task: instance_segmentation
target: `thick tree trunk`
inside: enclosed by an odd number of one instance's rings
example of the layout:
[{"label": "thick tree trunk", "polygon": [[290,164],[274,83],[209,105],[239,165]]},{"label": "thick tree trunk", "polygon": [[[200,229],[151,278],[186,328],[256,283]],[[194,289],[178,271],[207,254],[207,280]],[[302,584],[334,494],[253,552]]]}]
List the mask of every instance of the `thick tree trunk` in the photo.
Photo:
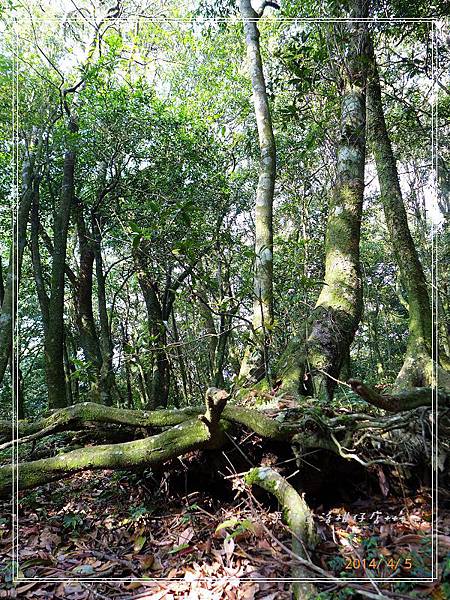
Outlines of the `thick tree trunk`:
[{"label": "thick tree trunk", "polygon": [[259,33],[257,22],[259,15],[253,10],[250,0],[240,0],[240,10],[243,21],[247,48],[247,59],[252,85],[254,107],[259,139],[260,157],[259,176],[256,194],[255,211],[255,255],[254,278],[253,323],[253,345],[247,348],[241,367],[239,378],[244,382],[249,379],[256,381],[268,375],[270,338],[273,324],[273,202],[276,171],[276,149],[260,50]]},{"label": "thick tree trunk", "polygon": [[[333,378],[337,378],[345,361],[361,317],[362,309],[362,286],[359,257],[360,230],[364,189],[366,98],[366,65],[367,39],[366,24],[362,22],[350,22],[345,24],[345,36],[340,43],[346,46],[346,54],[342,53],[340,136],[337,154],[336,181],[329,205],[325,249],[325,281],[314,310],[306,326],[306,343],[300,339],[293,339],[280,361],[277,375],[283,390],[294,394],[303,393],[317,397],[332,397],[336,383]],[[365,3],[357,2],[350,16],[354,18],[366,16]]]},{"label": "thick tree trunk", "polygon": [[9,262],[5,284],[2,277],[3,296],[0,315],[0,383],[2,382],[11,356],[13,323],[16,311],[15,295],[18,290],[24,251],[26,244],[26,235],[32,201],[35,191],[34,156],[31,154],[23,163],[22,178],[23,191],[20,199],[14,231],[13,241],[11,246]]},{"label": "thick tree trunk", "polygon": [[372,46],[370,52],[370,67],[368,83],[368,114],[371,145],[374,154],[386,222],[400,275],[406,293],[409,313],[409,335],[405,359],[394,386],[396,391],[409,388],[426,386],[435,384],[434,367],[431,357],[432,347],[432,311],[425,276],[410,230],[401,191],[396,161],[387,129],[383,108],[378,70]]}]

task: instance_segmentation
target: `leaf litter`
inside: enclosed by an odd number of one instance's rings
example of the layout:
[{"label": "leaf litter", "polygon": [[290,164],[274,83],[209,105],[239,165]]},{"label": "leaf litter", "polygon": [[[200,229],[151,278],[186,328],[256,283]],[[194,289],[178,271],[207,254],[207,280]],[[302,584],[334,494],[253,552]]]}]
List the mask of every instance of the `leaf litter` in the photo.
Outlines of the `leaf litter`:
[{"label": "leaf litter", "polygon": [[[110,472],[76,474],[68,480],[48,484],[31,492],[20,492],[18,502],[18,580],[12,584],[11,504],[3,501],[0,525],[0,598],[61,599],[70,600],[152,598],[194,599],[271,600],[291,597],[290,582],[277,580],[290,579],[293,558],[265,532],[269,531],[285,546],[290,547],[290,533],[283,523],[280,511],[258,507],[257,518],[245,498],[219,502],[206,493],[170,497],[162,503],[153,497],[148,487],[136,477]],[[382,495],[348,505],[328,508],[318,507],[313,511],[319,539],[312,561],[331,575],[339,578],[372,577],[411,578],[412,583],[390,584],[387,594],[397,598],[424,597],[440,600],[449,597],[450,565],[450,509],[439,510],[436,536],[438,543],[439,576],[432,584],[413,581],[431,577],[433,552],[431,543],[432,525],[432,497],[425,488],[413,497],[398,498]],[[331,584],[321,583],[323,598],[347,598],[352,596],[335,596]],[[367,590],[373,590],[369,581]]]}]

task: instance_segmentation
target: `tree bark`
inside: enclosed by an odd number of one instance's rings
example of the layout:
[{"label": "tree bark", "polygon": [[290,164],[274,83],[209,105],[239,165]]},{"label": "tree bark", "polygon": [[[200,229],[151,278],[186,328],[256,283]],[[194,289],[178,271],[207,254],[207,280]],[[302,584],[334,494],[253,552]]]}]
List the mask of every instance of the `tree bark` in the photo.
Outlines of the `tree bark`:
[{"label": "tree bark", "polygon": [[170,382],[170,364],[166,352],[165,347],[167,343],[167,337],[166,328],[164,324],[165,308],[159,299],[155,288],[156,284],[150,279],[144,259],[140,251],[137,258],[139,267],[138,275],[138,279],[144,298],[147,310],[148,328],[150,339],[150,348],[153,363],[149,388],[149,404],[148,409],[155,409],[157,400],[163,406],[167,406]]},{"label": "tree bark", "polygon": [[410,231],[400,186],[396,161],[387,129],[383,108],[379,75],[373,48],[371,43],[370,54],[370,66],[368,82],[368,117],[371,146],[375,159],[384,213],[391,242],[403,285],[406,292],[409,315],[409,334],[405,359],[394,386],[395,391],[409,388],[426,386],[435,384],[434,367],[431,359],[432,345],[432,311],[424,272]]},{"label": "tree bark", "polygon": [[4,285],[3,267],[3,263],[0,255],[0,310],[1,308],[3,303],[5,290]]},{"label": "tree bark", "polygon": [[8,268],[4,285],[2,277],[3,295],[0,316],[0,383],[2,382],[11,356],[13,324],[16,313],[16,301],[15,296],[19,285],[24,251],[27,239],[27,229],[33,197],[37,186],[34,170],[35,155],[30,152],[29,156],[24,160],[22,172],[22,185],[23,189],[18,208],[17,221],[13,230],[13,237]]},{"label": "tree bark", "polygon": [[[340,71],[341,106],[340,119],[340,138],[338,146],[336,164],[336,180],[329,204],[325,248],[325,284],[322,289],[313,312],[306,325],[306,342],[299,338],[292,340],[278,365],[278,376],[283,390],[294,394],[301,393],[318,397],[332,398],[339,374],[360,321],[363,304],[359,249],[362,207],[364,191],[366,98],[367,25],[363,22],[352,21],[345,24],[345,36],[341,38],[342,60]],[[357,0],[351,10],[350,18],[358,18],[367,16],[367,4],[361,0]]]},{"label": "tree bark", "polygon": [[92,393],[97,396],[99,402],[111,403],[107,390],[102,391],[102,379],[101,375],[102,363],[102,355],[94,318],[92,299],[93,284],[94,254],[92,236],[89,236],[85,223],[83,206],[78,202],[74,211],[77,230],[80,256],[78,282],[76,293],[76,320],[81,346],[87,359],[93,366],[96,380],[93,386]]},{"label": "tree bark", "polygon": [[95,259],[97,290],[97,296],[99,317],[100,333],[100,348],[102,361],[100,371],[100,394],[105,405],[110,405],[114,402],[118,402],[120,397],[115,378],[112,361],[113,355],[113,345],[111,337],[110,320],[108,316],[106,297],[106,282],[103,264],[101,222],[100,216],[93,211],[91,215],[93,250]]},{"label": "tree bark", "polygon": [[74,186],[75,152],[67,148],[64,158],[63,180],[60,203],[57,209],[54,220],[53,249],[50,292],[48,308],[49,312],[48,328],[44,343],[46,372],[49,402],[49,408],[57,408],[67,405],[67,400],[65,390],[65,379],[63,353],[64,345],[64,300],[65,266],[67,246],[67,239],[70,215],[74,197]]},{"label": "tree bark", "polygon": [[241,366],[239,377],[244,383],[248,380],[257,381],[268,375],[270,338],[273,325],[273,202],[276,173],[276,148],[260,50],[260,35],[257,24],[259,16],[252,7],[250,0],[240,0],[240,10],[244,26],[247,49],[247,58],[253,92],[253,100],[259,140],[260,157],[259,174],[255,205],[255,255],[254,278],[253,323],[253,344],[247,348]]}]

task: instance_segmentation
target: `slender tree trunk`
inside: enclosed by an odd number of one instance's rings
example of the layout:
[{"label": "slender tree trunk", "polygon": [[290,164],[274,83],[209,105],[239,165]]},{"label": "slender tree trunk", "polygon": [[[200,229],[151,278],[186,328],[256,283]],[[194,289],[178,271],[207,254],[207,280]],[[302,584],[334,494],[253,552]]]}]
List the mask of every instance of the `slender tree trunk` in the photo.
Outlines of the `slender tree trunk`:
[{"label": "slender tree trunk", "polygon": [[182,383],[183,397],[184,403],[186,406],[188,399],[186,367],[182,349],[180,345],[180,341],[176,319],[174,310],[172,310],[172,324],[174,335],[174,340],[176,344],[177,355],[179,366]]},{"label": "slender tree trunk", "polygon": [[64,353],[64,296],[65,268],[69,220],[74,197],[74,184],[75,152],[69,148],[65,153],[62,191],[60,204],[56,212],[54,220],[54,231],[51,282],[49,305],[48,331],[45,340],[45,351],[46,371],[49,401],[49,408],[56,408],[65,406],[67,402],[65,390]]},{"label": "slender tree trunk", "polygon": [[[360,231],[364,188],[366,101],[367,28],[365,23],[353,21],[340,25],[343,29],[338,33],[342,60],[340,70],[340,134],[336,163],[336,180],[329,204],[325,248],[325,282],[313,312],[306,325],[306,342],[300,339],[292,340],[278,365],[278,375],[283,390],[292,393],[312,394],[316,397],[332,398],[340,371],[348,356],[349,349],[360,321],[362,310],[362,286],[359,256]],[[349,17],[356,18],[367,16],[367,10],[364,0],[358,0],[352,7]]]},{"label": "slender tree trunk", "polygon": [[95,259],[98,307],[100,330],[100,348],[101,356],[100,381],[100,392],[103,403],[109,405],[120,400],[120,395],[117,386],[114,373],[112,360],[113,356],[113,345],[111,337],[110,321],[108,315],[106,299],[106,284],[103,263],[101,238],[102,239],[100,223],[100,217],[94,213],[91,214],[93,251]]},{"label": "slender tree trunk", "polygon": [[409,334],[405,359],[394,386],[397,391],[407,388],[427,386],[434,383],[434,368],[431,360],[432,342],[432,311],[425,276],[410,230],[401,191],[396,161],[387,129],[384,115],[378,71],[372,46],[370,53],[371,59],[368,86],[369,103],[368,108],[369,128],[376,165],[385,217],[394,253],[400,273],[401,281],[406,292],[409,315]]},{"label": "slender tree trunk", "polygon": [[240,10],[243,21],[247,48],[247,59],[252,84],[254,108],[258,132],[260,153],[260,164],[255,206],[255,253],[253,319],[253,345],[247,348],[241,367],[239,378],[244,382],[249,379],[256,381],[268,375],[270,338],[273,325],[273,202],[276,171],[276,149],[260,50],[260,35],[257,24],[259,16],[252,7],[250,0],[240,0]]},{"label": "slender tree trunk", "polygon": [[[47,293],[42,269],[42,265],[39,242],[39,180],[35,184],[35,190],[33,196],[31,212],[31,253],[34,279],[42,318],[44,333],[44,339],[47,337],[49,324],[49,298]],[[53,246],[51,253],[53,255]]]},{"label": "slender tree trunk", "polygon": [[3,266],[2,260],[0,255],[0,308],[1,308],[3,303],[5,290],[4,285]]},{"label": "slender tree trunk", "polygon": [[10,253],[10,257],[5,284],[2,276],[2,289],[3,295],[0,316],[0,383],[2,382],[10,359],[12,347],[12,332],[16,309],[15,294],[20,278],[24,250],[26,245],[26,235],[32,201],[36,185],[34,173],[34,157],[31,153],[24,162],[22,172],[22,181],[23,191],[19,202],[16,226],[13,231],[18,235],[13,237]]},{"label": "slender tree trunk", "polygon": [[163,309],[154,289],[145,276],[140,275],[139,280],[140,286],[144,296],[147,310],[149,335],[151,336],[151,349],[153,356],[153,365],[150,384],[150,404],[149,409],[158,406],[167,406],[170,381],[170,374],[169,363],[165,349],[167,342],[167,335],[165,326],[163,322],[164,318]]},{"label": "slender tree trunk", "polygon": [[[25,418],[25,408],[24,387],[24,380],[22,371],[18,365],[17,374],[17,417],[19,420]],[[11,372],[11,379],[13,379],[13,375]]]},{"label": "slender tree trunk", "polygon": [[95,383],[92,387],[92,392],[98,399],[100,403],[112,404],[111,395],[106,382],[102,376],[103,360],[99,338],[95,324],[92,301],[93,283],[93,274],[95,254],[93,248],[94,242],[86,227],[82,205],[78,204],[75,211],[80,255],[80,261],[76,300],[76,321],[81,343],[86,359],[90,361],[95,371]]},{"label": "slender tree trunk", "polygon": [[72,387],[72,376],[73,372],[72,367],[69,356],[67,340],[67,336],[65,334],[64,338],[63,355],[65,375],[65,385],[66,392],[67,404],[70,405],[74,404],[74,399]]},{"label": "slender tree trunk", "polygon": [[214,320],[211,310],[204,300],[207,297],[206,290],[202,289],[202,296],[196,294],[198,300],[197,305],[201,316],[203,320],[205,329],[208,336],[208,362],[209,376],[211,381],[214,381],[216,353],[218,344],[218,337]]},{"label": "slender tree trunk", "polygon": [[131,409],[133,406],[133,397],[131,381],[131,377],[130,364],[128,354],[126,351],[126,347],[129,343],[128,334],[128,330],[127,321],[125,321],[125,325],[122,321],[120,324],[120,327],[122,335],[122,351],[124,359],[124,365],[126,377],[127,401],[127,407]]},{"label": "slender tree trunk", "polygon": [[[170,382],[170,366],[165,347],[167,343],[167,334],[164,322],[168,321],[173,303],[171,302],[160,301],[156,289],[156,285],[149,276],[145,255],[146,251],[145,247],[137,250],[135,256],[139,283],[146,305],[150,342],[149,346],[152,356],[153,363],[149,385],[150,397],[148,409],[152,409],[159,405],[163,407],[167,406]],[[166,293],[170,288],[170,281],[166,288]],[[164,298],[168,297],[165,292]]]}]

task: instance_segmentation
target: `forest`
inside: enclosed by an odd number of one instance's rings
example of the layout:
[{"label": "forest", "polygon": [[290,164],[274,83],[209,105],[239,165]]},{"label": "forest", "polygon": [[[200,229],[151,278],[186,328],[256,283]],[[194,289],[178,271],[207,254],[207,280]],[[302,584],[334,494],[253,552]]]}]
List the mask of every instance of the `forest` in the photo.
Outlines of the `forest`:
[{"label": "forest", "polygon": [[450,31],[446,1],[362,0],[5,0],[0,6],[0,598],[84,599],[296,600],[450,598],[450,493],[449,489],[450,377]]}]

